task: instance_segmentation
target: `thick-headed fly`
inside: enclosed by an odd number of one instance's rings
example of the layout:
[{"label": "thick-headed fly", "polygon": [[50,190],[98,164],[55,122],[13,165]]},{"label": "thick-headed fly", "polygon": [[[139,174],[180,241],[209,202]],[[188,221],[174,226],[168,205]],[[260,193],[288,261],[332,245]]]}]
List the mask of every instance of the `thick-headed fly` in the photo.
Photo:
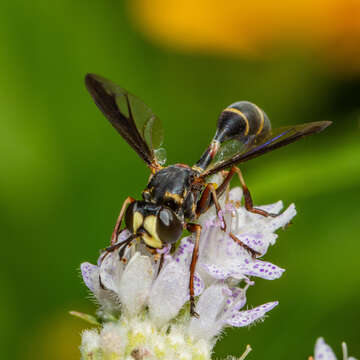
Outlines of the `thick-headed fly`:
[{"label": "thick-headed fly", "polygon": [[[248,211],[266,216],[274,215],[254,207],[251,196],[240,170],[236,165],[296,141],[304,137],[324,130],[331,122],[323,121],[285,127],[272,130],[269,118],[261,108],[247,101],[236,102],[223,110],[218,119],[216,133],[208,147],[195,165],[177,164],[163,167],[164,160],[161,145],[163,137],[163,132],[160,121],[144,103],[112,82],[97,75],[87,74],[85,80],[86,86],[96,104],[113,126],[143,160],[151,171],[150,179],[142,195],[142,200],[135,200],[129,196],[124,202],[111,237],[111,246],[106,250],[110,251],[120,248],[120,257],[128,243],[136,239],[143,242],[152,253],[166,246],[175,244],[180,238],[185,228],[196,235],[190,270],[189,290],[191,314],[196,317],[194,298],[194,274],[197,261],[201,226],[195,221],[214,204],[219,215],[221,210],[218,199],[227,189],[233,176],[237,174],[243,189],[245,206]],[[123,218],[125,219],[125,227],[133,234],[120,245],[117,241]],[[222,183],[217,186],[207,180],[212,175],[227,169],[223,177]],[[244,244],[232,233],[228,232],[230,237],[254,256],[259,255]],[[222,229],[226,232],[226,224],[222,221]]]}]

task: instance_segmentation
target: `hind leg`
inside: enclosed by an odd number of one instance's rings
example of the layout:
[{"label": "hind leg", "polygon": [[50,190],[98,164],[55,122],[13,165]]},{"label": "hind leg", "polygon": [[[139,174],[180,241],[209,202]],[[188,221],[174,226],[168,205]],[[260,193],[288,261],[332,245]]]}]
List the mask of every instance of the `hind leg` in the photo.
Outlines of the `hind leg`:
[{"label": "hind leg", "polygon": [[[199,200],[197,212],[199,217],[203,213],[213,204],[215,205],[218,214],[221,214],[221,208],[218,200],[218,196],[213,184],[208,184],[205,189],[200,200]],[[252,249],[235,236],[232,232],[228,232],[228,234],[237,244],[241,246],[250,253],[252,257],[256,257],[260,254]],[[221,217],[221,230],[226,233],[226,224],[225,220]]]}]

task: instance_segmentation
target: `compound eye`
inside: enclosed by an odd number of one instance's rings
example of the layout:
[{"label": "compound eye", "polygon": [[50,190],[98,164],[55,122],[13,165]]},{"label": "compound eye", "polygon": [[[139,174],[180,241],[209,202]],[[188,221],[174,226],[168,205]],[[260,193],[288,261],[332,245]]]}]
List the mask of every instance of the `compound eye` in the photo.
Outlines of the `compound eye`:
[{"label": "compound eye", "polygon": [[180,237],[184,228],[174,212],[170,208],[163,207],[159,212],[157,216],[158,219],[157,224],[157,233],[162,242],[167,244],[171,244],[176,242]]}]

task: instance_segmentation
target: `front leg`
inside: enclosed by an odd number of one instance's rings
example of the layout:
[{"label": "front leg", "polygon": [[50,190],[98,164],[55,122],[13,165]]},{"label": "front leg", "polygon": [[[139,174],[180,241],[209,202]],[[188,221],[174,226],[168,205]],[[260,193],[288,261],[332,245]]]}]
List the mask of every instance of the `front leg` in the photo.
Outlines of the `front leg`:
[{"label": "front leg", "polygon": [[114,245],[117,241],[117,239],[121,225],[122,220],[126,210],[127,206],[135,201],[132,197],[129,196],[124,202],[123,204],[120,212],[115,225],[111,238],[111,245]]},{"label": "front leg", "polygon": [[195,308],[194,284],[194,279],[196,264],[198,259],[199,251],[199,243],[201,232],[202,227],[198,224],[188,223],[186,226],[187,230],[191,232],[196,234],[194,247],[192,255],[191,263],[190,268],[189,291],[190,299],[190,315],[194,317],[199,318],[199,315],[196,313]]}]

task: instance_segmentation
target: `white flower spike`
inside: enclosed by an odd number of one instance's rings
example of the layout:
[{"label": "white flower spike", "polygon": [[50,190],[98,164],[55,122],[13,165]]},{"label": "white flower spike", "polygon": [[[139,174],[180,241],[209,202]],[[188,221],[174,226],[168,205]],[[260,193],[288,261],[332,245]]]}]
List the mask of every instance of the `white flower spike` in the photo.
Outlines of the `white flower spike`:
[{"label": "white flower spike", "polygon": [[[278,301],[271,301],[253,308],[246,308],[246,292],[253,285],[256,277],[271,280],[278,279],[285,270],[280,267],[254,257],[221,229],[221,223],[214,211],[210,210],[199,219],[202,229],[195,280],[196,311],[200,318],[190,317],[188,304],[189,298],[189,271],[194,243],[191,236],[183,238],[176,251],[170,255],[169,249],[162,249],[164,262],[157,261],[158,256],[150,255],[143,245],[134,240],[125,250],[121,258],[118,251],[101,254],[97,265],[82,263],[81,270],[84,282],[95,297],[100,306],[97,319],[101,326],[100,330],[87,330],[83,333],[81,351],[83,359],[113,359],[167,359],[192,359],[203,360],[210,359],[213,347],[222,330],[227,327],[243,327],[248,326],[264,318],[267,313],[277,305]],[[268,218],[248,212],[240,205],[242,194],[241,188],[235,188],[229,192],[229,203],[223,205],[222,217],[226,221],[227,227],[234,234],[247,246],[262,256],[277,239],[276,230],[287,225],[296,214],[294,204],[276,218]],[[270,212],[279,214],[282,208],[282,202],[260,207]],[[130,233],[125,230],[119,235],[118,242],[126,240]],[[243,357],[250,351],[250,346]]]}]

